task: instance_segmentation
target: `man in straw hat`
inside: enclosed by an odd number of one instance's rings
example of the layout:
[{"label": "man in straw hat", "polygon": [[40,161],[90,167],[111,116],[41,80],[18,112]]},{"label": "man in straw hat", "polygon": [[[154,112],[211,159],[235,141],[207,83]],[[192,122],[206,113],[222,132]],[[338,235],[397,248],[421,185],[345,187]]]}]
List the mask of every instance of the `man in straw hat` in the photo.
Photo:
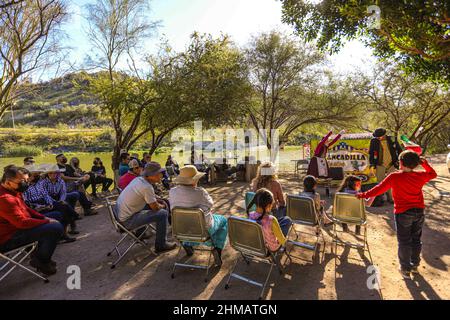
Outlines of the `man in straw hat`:
[{"label": "man in straw hat", "polygon": [[121,193],[117,201],[118,220],[122,222],[127,228],[132,229],[147,225],[156,221],[156,230],[155,251],[158,253],[172,250],[176,248],[176,244],[172,242],[167,242],[167,228],[169,211],[166,204],[161,200],[157,199],[152,183],[157,183],[161,182],[163,169],[157,162],[148,162],[141,176],[134,179],[129,184]]},{"label": "man in straw hat", "polygon": [[[180,169],[180,173],[173,181],[178,185],[169,191],[169,199],[171,208],[179,207],[188,208],[199,208],[203,210],[205,214],[205,218],[208,230],[215,248],[213,252],[216,264],[220,266],[222,264],[221,253],[226,243],[227,233],[227,220],[224,216],[217,214],[212,214],[211,209],[214,203],[212,198],[204,188],[198,187],[198,182],[206,173],[198,171],[196,167],[192,165],[188,165]],[[183,246],[188,256],[193,254],[192,244],[188,243],[184,243]]]},{"label": "man in straw hat", "polygon": [[[28,206],[29,206],[40,213],[57,220],[64,226],[64,233],[62,239],[64,243],[74,242],[76,239],[68,236],[67,233],[74,234],[78,234],[75,221],[78,217],[78,214],[67,203],[61,202],[54,202],[40,183],[41,179],[41,175],[47,173],[44,165],[42,166],[30,165],[25,167],[30,173],[28,180],[29,188],[23,193],[23,197]],[[70,231],[68,231],[69,225],[70,227]]]},{"label": "man in straw hat", "polygon": [[42,188],[46,191],[49,196],[48,200],[53,206],[55,203],[62,202],[67,203],[74,209],[77,201],[79,201],[83,209],[85,217],[96,214],[98,214],[91,209],[92,203],[87,199],[85,194],[79,191],[67,192],[66,185],[62,178],[60,174],[61,172],[65,172],[65,169],[60,168],[55,164],[44,164],[43,169],[46,173],[43,179],[39,182]]}]

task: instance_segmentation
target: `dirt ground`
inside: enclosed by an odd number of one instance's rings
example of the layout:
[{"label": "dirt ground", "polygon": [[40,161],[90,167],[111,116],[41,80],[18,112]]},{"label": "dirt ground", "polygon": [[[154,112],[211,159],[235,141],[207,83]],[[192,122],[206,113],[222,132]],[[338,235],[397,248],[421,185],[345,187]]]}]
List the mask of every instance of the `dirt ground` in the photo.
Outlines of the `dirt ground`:
[{"label": "dirt ground", "polygon": [[[322,253],[312,261],[312,252],[295,248],[293,254],[299,257],[287,264],[284,276],[273,272],[265,295],[266,299],[368,299],[372,300],[387,299],[450,299],[450,274],[448,269],[450,264],[450,191],[450,177],[442,157],[433,158],[432,162],[440,176],[424,189],[427,204],[426,221],[423,233],[423,259],[419,275],[410,280],[403,280],[398,272],[397,249],[392,206],[370,209],[368,215],[368,241],[373,262],[379,269],[381,276],[381,290],[368,289],[367,282],[370,275],[366,269],[372,264],[368,253],[340,247],[335,255],[329,237],[325,248],[320,248]],[[82,232],[75,243],[58,246],[53,259],[58,262],[58,273],[50,278],[50,283],[46,284],[21,270],[17,270],[0,283],[0,299],[234,299],[257,299],[260,288],[232,279],[230,290],[225,290],[224,285],[237,254],[229,245],[225,248],[223,256],[224,264],[220,270],[213,269],[210,282],[204,283],[204,271],[183,269],[177,270],[175,279],[171,279],[171,269],[176,257],[177,250],[154,257],[143,253],[142,248],[136,247],[115,270],[110,269],[113,258],[105,256],[119,236],[113,229],[102,201],[98,201],[99,215],[85,218],[79,222],[79,228]],[[226,215],[242,212],[243,194],[248,188],[246,184],[234,182],[207,188],[216,201],[215,210]],[[267,265],[253,263],[248,266],[240,263],[238,271],[262,281],[268,269]],[[66,271],[69,265],[78,265],[81,270],[81,290],[69,290],[65,284],[69,276]],[[283,173],[280,177],[286,193],[297,193],[300,188],[299,177]]]}]

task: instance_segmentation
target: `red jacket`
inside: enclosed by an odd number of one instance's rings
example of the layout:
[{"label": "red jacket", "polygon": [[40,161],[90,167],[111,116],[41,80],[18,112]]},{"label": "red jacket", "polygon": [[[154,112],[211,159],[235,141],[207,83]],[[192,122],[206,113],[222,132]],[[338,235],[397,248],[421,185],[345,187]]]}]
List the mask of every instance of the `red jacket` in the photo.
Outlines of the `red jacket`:
[{"label": "red jacket", "polygon": [[128,185],[132,181],[136,178],[137,178],[137,175],[134,174],[129,171],[127,173],[120,177],[118,185],[120,189],[124,190]]},{"label": "red jacket", "polygon": [[429,181],[437,177],[435,170],[425,161],[424,161],[422,165],[426,172],[419,172],[415,171],[409,172],[398,171],[390,174],[379,184],[377,186],[366,192],[358,194],[358,197],[369,198],[383,194],[392,188],[392,194],[394,201],[394,210],[395,214],[399,214],[413,208],[425,208],[424,199],[422,191],[423,186]]},{"label": "red jacket", "polygon": [[9,191],[2,186],[0,186],[0,245],[8,241],[18,230],[29,229],[49,222],[49,220],[44,216],[40,214],[26,205],[22,197],[22,194]]}]

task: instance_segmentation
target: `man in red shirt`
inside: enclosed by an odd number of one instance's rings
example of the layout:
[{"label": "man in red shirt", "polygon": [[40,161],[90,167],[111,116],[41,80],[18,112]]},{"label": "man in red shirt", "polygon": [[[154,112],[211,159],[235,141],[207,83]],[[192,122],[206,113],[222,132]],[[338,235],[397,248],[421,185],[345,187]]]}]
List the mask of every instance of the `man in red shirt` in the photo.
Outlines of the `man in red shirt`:
[{"label": "man in red shirt", "polygon": [[[410,278],[410,272],[418,273],[418,267],[420,263],[420,256],[422,245],[421,241],[422,229],[424,221],[424,209],[425,207],[422,189],[425,184],[438,176],[435,171],[425,159],[420,157],[417,153],[408,150],[401,153],[399,157],[400,161],[400,170],[390,174],[382,182],[372,189],[366,192],[357,194],[357,198],[369,198],[383,194],[391,188],[394,201],[395,220],[398,242],[398,254],[401,266],[400,270],[404,278]],[[426,171],[414,171],[420,164]]]},{"label": "man in red shirt", "polygon": [[129,183],[135,179],[136,177],[140,176],[143,170],[143,168],[140,164],[138,160],[134,159],[129,162],[129,171],[120,177],[118,185],[121,190],[123,190],[127,187]]},{"label": "man in red shirt", "polygon": [[63,234],[63,226],[57,221],[53,219],[45,217],[27,206],[23,199],[22,194],[28,187],[28,172],[26,169],[13,166],[9,166],[5,168],[0,187],[0,251],[5,252],[33,242],[38,241],[37,249],[29,263],[39,271],[47,275],[51,275],[56,273],[56,263],[51,258],[58,242]]}]

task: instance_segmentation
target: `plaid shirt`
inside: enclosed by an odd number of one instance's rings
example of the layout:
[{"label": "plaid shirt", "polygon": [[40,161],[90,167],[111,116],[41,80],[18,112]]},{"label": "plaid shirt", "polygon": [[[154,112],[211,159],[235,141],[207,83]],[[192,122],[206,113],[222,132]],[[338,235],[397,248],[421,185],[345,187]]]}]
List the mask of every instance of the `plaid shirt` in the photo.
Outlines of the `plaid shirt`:
[{"label": "plaid shirt", "polygon": [[52,202],[49,204],[53,204],[56,201],[65,201],[67,193],[66,184],[62,179],[61,177],[58,177],[55,183],[52,183],[49,178],[45,178],[40,180],[38,183],[42,189],[46,192],[49,197],[48,200]]},{"label": "plaid shirt", "polygon": [[38,204],[52,205],[54,201],[53,198],[51,198],[47,192],[39,182],[43,180],[39,180],[38,182],[32,185],[30,185],[28,189],[23,193],[23,197],[24,199],[29,205]]}]

